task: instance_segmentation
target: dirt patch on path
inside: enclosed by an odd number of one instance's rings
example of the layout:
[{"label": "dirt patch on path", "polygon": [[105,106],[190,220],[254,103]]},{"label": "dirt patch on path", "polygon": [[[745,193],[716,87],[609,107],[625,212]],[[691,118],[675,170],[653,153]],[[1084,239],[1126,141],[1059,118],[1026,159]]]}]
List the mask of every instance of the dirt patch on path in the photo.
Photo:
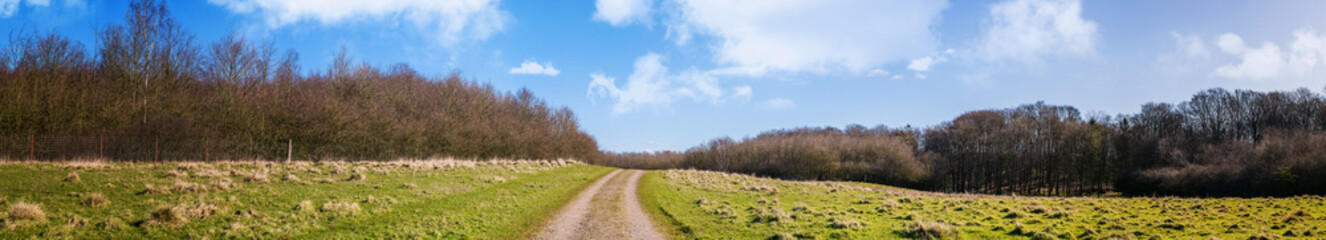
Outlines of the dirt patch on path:
[{"label": "dirt patch on path", "polygon": [[665,239],[664,235],[657,231],[649,216],[640,205],[636,193],[638,181],[644,172],[636,170],[617,170],[599,179],[574,198],[571,202],[564,206],[542,232],[534,239]]}]

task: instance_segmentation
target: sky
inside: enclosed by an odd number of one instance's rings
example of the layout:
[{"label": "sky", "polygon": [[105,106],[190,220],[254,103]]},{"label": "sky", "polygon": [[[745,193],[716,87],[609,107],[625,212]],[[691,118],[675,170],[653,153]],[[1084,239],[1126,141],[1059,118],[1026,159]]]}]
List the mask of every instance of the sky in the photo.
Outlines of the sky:
[{"label": "sky", "polygon": [[[527,88],[553,105],[574,110],[582,127],[607,151],[683,150],[723,135],[741,139],[767,130],[808,126],[844,126],[849,124],[930,127],[972,110],[1008,108],[1039,101],[1076,107],[1085,114],[1112,115],[1134,113],[1146,102],[1181,102],[1200,90],[1218,88],[1266,91],[1306,88],[1321,93],[1326,85],[1326,13],[1326,1],[1104,1],[1016,0],[950,2],[941,0],[599,0],[595,1],[405,0],[199,0],[168,2],[171,13],[204,46],[230,33],[298,52],[303,71],[324,72],[342,47],[356,60],[383,67],[404,62],[424,74],[440,77],[458,71],[464,78],[491,84],[503,92]],[[0,0],[0,30],[54,32],[81,42],[93,53],[96,31],[110,24],[122,24],[128,1],[47,0]]]}]

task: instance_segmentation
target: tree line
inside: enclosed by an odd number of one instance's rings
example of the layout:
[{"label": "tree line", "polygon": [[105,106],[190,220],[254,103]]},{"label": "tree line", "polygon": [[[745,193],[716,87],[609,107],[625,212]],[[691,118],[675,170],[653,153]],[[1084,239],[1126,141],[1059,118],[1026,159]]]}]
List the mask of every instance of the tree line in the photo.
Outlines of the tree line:
[{"label": "tree line", "polygon": [[[600,156],[595,140],[581,130],[573,113],[565,107],[553,107],[524,88],[514,92],[501,92],[488,85],[465,80],[455,73],[444,77],[425,77],[403,63],[384,68],[354,62],[342,49],[327,71],[305,73],[297,63],[300,56],[295,51],[276,52],[270,43],[261,43],[233,33],[203,46],[173,19],[163,0],[133,0],[122,24],[112,24],[98,30],[96,52],[89,52],[83,45],[55,33],[20,32],[11,35],[9,44],[0,55],[0,152],[9,159],[95,157],[125,160],[149,160],[181,155],[182,160],[202,160],[205,149],[212,158],[239,158],[284,159],[292,145],[295,159],[378,159],[440,157],[542,159],[555,158],[592,159]],[[32,141],[53,138],[66,140],[63,145],[106,145],[93,152],[86,147],[46,148],[34,153]],[[148,145],[153,151],[134,151]]]},{"label": "tree line", "polygon": [[851,126],[841,129],[829,127],[769,131],[740,141],[722,137],[661,159],[648,155],[607,153],[601,164],[626,167],[645,166],[652,168],[691,168],[744,173],[792,179],[868,181],[936,191],[1032,195],[1089,195],[1116,192],[1131,195],[1229,196],[1282,196],[1300,194],[1326,194],[1326,105],[1326,96],[1306,90],[1262,92],[1246,90],[1229,91],[1217,88],[1198,92],[1191,99],[1176,104],[1147,102],[1138,113],[1110,116],[1099,114],[1085,116],[1073,106],[1051,105],[1040,102],[1011,108],[972,111],[926,129]]}]

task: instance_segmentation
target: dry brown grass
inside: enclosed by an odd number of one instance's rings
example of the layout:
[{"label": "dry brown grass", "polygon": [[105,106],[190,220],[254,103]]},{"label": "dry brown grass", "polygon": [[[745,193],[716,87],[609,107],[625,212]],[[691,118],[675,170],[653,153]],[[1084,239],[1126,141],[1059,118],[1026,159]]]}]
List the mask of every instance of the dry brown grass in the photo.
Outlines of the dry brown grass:
[{"label": "dry brown grass", "polygon": [[215,189],[224,191],[225,190],[229,190],[233,188],[234,187],[233,182],[234,181],[227,177],[222,177],[224,178],[219,178],[212,181],[209,185],[210,186]]},{"label": "dry brown grass", "polygon": [[9,216],[6,218],[10,221],[42,221],[46,220],[46,213],[42,210],[40,205],[20,201],[10,205]]},{"label": "dry brown grass", "polygon": [[244,175],[244,181],[254,183],[265,183],[270,182],[269,175],[265,172],[259,171],[255,171],[251,173]]},{"label": "dry brown grass", "polygon": [[310,212],[314,210],[315,210],[312,201],[307,200],[303,200],[292,209],[299,212]]},{"label": "dry brown grass", "polygon": [[138,194],[149,195],[164,194],[168,194],[170,193],[170,189],[166,187],[157,187],[151,184],[145,184],[145,189]]},{"label": "dry brown grass", "polygon": [[351,177],[346,180],[349,181],[362,181],[366,179],[368,177],[363,173],[354,173]]},{"label": "dry brown grass", "polygon": [[357,213],[361,209],[359,203],[351,202],[327,202],[321,206],[320,210],[324,212],[328,212],[344,214],[353,214]]},{"label": "dry brown grass", "polygon": [[298,182],[302,180],[297,176],[293,174],[289,173],[288,173],[284,175],[281,180],[284,181],[293,181]]},{"label": "dry brown grass", "polygon": [[178,227],[188,223],[188,219],[184,214],[184,209],[174,206],[160,206],[150,213],[150,218],[142,223],[146,226],[165,226]]},{"label": "dry brown grass", "polygon": [[206,185],[191,182],[183,181],[176,181],[169,191],[176,193],[193,193],[206,192],[210,190]]},{"label": "dry brown grass", "polygon": [[72,170],[101,169],[109,167],[108,161],[104,159],[77,159],[72,161],[66,162],[64,164],[63,169]]},{"label": "dry brown grass", "polygon": [[186,178],[189,176],[188,172],[176,169],[172,169],[172,170],[167,171],[166,175],[167,177],[182,178]]},{"label": "dry brown grass", "polygon": [[71,171],[64,179],[64,181],[69,182],[77,182],[81,181],[81,177],[79,176],[78,172],[74,171]]},{"label": "dry brown grass", "polygon": [[941,222],[919,221],[907,226],[905,230],[904,235],[910,238],[917,239],[937,240],[942,239],[959,239],[959,231],[953,226]]},{"label": "dry brown grass", "polygon": [[87,206],[97,208],[106,206],[110,204],[110,201],[104,196],[100,193],[90,193],[85,196],[82,203]]}]

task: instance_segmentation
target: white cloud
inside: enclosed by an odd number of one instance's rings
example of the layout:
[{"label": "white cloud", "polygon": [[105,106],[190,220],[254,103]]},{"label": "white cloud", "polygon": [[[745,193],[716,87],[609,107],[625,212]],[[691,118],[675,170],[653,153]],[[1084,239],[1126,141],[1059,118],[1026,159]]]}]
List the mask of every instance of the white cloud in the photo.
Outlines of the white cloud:
[{"label": "white cloud", "polygon": [[502,30],[509,18],[508,14],[498,8],[499,0],[466,0],[444,1],[422,0],[382,0],[370,1],[348,0],[208,0],[209,3],[223,6],[232,12],[245,14],[255,13],[264,18],[270,27],[281,27],[305,21],[315,21],[326,25],[330,25],[357,20],[373,20],[408,21],[430,32],[436,32],[436,41],[443,46],[452,46],[467,41],[481,41]]},{"label": "white cloud", "polygon": [[0,0],[0,18],[7,18],[13,16],[18,10],[20,0]]},{"label": "white cloud", "polygon": [[769,110],[774,111],[790,109],[796,107],[796,104],[791,100],[783,98],[773,98],[761,102],[757,108],[765,110]]},{"label": "white cloud", "polygon": [[[614,114],[623,114],[646,108],[661,110],[669,109],[672,102],[677,99],[688,98],[698,101],[706,101],[716,105],[722,103],[725,99],[725,92],[717,84],[718,79],[707,73],[692,69],[673,74],[662,63],[662,57],[654,53],[649,53],[638,58],[635,63],[633,73],[627,78],[627,82],[622,86],[616,85],[616,78],[609,77],[601,73],[591,73],[591,82],[588,87],[588,94],[591,98],[598,97],[610,98],[616,101],[614,105]],[[744,94],[749,94],[749,87],[745,86],[744,93],[742,87],[737,87],[735,96],[740,98]]]},{"label": "white cloud", "polygon": [[1155,62],[1154,67],[1162,73],[1171,76],[1186,76],[1196,71],[1206,71],[1211,61],[1211,52],[1204,41],[1199,36],[1193,35],[1184,35],[1177,33],[1171,32],[1171,35],[1174,40],[1176,49],[1172,52],[1159,55]]},{"label": "white cloud", "polygon": [[1080,1],[1076,0],[1012,0],[993,5],[990,10],[991,15],[983,27],[984,36],[976,50],[978,57],[991,62],[1010,60],[1029,62],[1039,62],[1042,56],[1091,56],[1096,54],[1095,48],[1098,37],[1096,23],[1083,19],[1081,15],[1082,9]]},{"label": "white cloud", "polygon": [[45,7],[50,5],[50,0],[27,0],[27,5],[37,7]]},{"label": "white cloud", "polygon": [[903,76],[901,75],[894,75],[892,78],[892,79],[897,80],[903,78]]},{"label": "white cloud", "polygon": [[613,26],[620,27],[629,25],[634,22],[646,22],[651,10],[652,0],[596,0],[596,11],[593,16],[593,19],[606,22]]},{"label": "white cloud", "polygon": [[742,100],[747,101],[752,97],[753,93],[751,86],[747,85],[742,86],[734,87],[733,98]]},{"label": "white cloud", "polygon": [[512,74],[544,75],[551,76],[556,76],[561,72],[552,66],[553,63],[549,62],[542,64],[532,61],[525,61],[519,67],[515,68],[511,68],[509,72]]},{"label": "white cloud", "polygon": [[676,0],[668,6],[670,19],[664,21],[668,28],[668,37],[685,45],[693,35],[711,36],[714,58],[724,66],[712,73],[759,76],[771,71],[798,72],[826,72],[839,69],[862,71],[891,62],[902,61],[934,51],[938,43],[932,29],[948,2],[936,0],[916,1],[892,0],[858,0],[836,1],[802,0],[775,1],[755,0],[732,1],[690,0]]},{"label": "white cloud", "polygon": [[880,69],[874,69],[867,73],[867,77],[876,77],[880,76],[887,77],[891,74],[886,70]]},{"label": "white cloud", "polygon": [[1320,71],[1322,66],[1326,66],[1326,36],[1320,35],[1311,27],[1305,27],[1294,31],[1294,41],[1287,50],[1282,51],[1280,46],[1274,43],[1266,42],[1257,47],[1248,46],[1241,37],[1232,33],[1227,33],[1218,37],[1216,41],[1217,45],[1223,53],[1234,55],[1239,59],[1237,64],[1221,65],[1214,70],[1213,75],[1234,79],[1263,80],[1282,78],[1301,78],[1314,71]]},{"label": "white cloud", "polygon": [[945,62],[948,60],[942,56],[936,57],[928,56],[923,58],[913,59],[907,67],[909,70],[921,72],[929,71],[932,65]]},{"label": "white cloud", "polygon": [[928,77],[927,75],[920,73],[915,73],[914,76],[915,78],[920,79],[927,79]]}]

